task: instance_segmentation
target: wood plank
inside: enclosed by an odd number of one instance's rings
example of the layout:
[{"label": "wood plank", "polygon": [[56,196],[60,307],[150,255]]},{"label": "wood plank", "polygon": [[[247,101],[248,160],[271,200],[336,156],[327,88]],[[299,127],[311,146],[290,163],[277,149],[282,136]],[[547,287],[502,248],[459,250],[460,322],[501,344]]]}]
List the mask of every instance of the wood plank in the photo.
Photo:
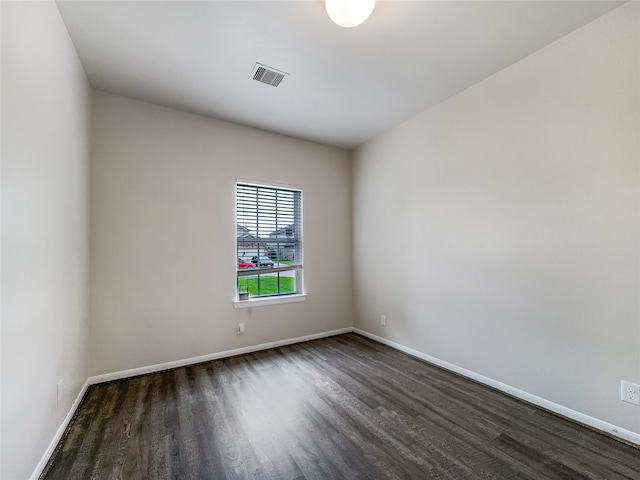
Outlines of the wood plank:
[{"label": "wood plank", "polygon": [[90,387],[41,479],[262,479],[285,480],[338,479],[575,479],[640,480],[640,449],[557,416],[529,404],[353,333],[97,385]]}]

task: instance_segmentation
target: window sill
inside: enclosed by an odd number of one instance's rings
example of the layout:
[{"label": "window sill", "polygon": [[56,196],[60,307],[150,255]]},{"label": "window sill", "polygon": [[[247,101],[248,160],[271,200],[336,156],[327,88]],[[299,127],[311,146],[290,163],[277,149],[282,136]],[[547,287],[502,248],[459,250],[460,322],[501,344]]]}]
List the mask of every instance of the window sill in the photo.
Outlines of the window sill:
[{"label": "window sill", "polygon": [[306,300],[307,294],[295,294],[291,295],[277,296],[272,297],[258,298],[247,300],[233,300],[234,308],[237,309],[259,307],[272,305],[302,302]]}]

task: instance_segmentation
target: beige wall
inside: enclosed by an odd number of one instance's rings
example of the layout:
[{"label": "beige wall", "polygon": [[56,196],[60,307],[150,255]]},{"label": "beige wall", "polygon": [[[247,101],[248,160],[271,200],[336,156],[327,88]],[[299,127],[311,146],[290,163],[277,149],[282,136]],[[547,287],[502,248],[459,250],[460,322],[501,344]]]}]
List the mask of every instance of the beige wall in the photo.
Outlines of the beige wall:
[{"label": "beige wall", "polygon": [[[1,412],[2,462],[0,477],[6,480],[27,479],[35,469],[86,380],[88,241],[90,88],[54,2],[3,2],[1,6],[2,22],[2,182],[1,259],[2,290],[1,323],[2,405]],[[57,403],[56,385],[59,379],[63,380],[62,402]]]},{"label": "beige wall", "polygon": [[[353,180],[355,326],[416,350],[612,424],[640,433],[640,408],[620,401],[620,379],[640,383],[639,246],[639,171],[640,151],[639,48],[640,4],[633,2],[625,5],[361,147],[354,155]],[[388,327],[380,327],[380,314],[387,314]]]},{"label": "beige wall", "polygon": [[[348,152],[103,93],[94,94],[91,217],[91,375],[151,365],[352,326],[350,165]],[[307,302],[234,310],[232,301],[235,297],[235,182],[237,177],[301,186],[304,198],[304,255]],[[246,322],[246,335],[236,335],[237,322]]]}]

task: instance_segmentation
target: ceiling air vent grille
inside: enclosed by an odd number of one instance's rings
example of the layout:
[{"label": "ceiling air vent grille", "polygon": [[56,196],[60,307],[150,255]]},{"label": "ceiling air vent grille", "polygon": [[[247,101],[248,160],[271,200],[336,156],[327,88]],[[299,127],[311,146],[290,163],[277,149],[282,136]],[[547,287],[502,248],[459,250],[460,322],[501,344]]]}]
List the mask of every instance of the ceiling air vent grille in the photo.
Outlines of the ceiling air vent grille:
[{"label": "ceiling air vent grille", "polygon": [[252,71],[250,78],[257,81],[276,87],[281,83],[285,76],[289,75],[288,73],[282,72],[262,64],[256,63]]}]

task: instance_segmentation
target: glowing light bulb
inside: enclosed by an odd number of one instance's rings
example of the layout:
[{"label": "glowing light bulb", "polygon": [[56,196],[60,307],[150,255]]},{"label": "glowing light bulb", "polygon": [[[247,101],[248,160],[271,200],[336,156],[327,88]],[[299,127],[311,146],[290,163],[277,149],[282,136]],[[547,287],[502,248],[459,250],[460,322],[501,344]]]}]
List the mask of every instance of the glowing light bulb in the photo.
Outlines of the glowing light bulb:
[{"label": "glowing light bulb", "polygon": [[375,0],[325,0],[325,4],[327,12],[332,21],[338,25],[344,27],[353,27],[361,24],[369,17],[373,10],[375,4]]}]

